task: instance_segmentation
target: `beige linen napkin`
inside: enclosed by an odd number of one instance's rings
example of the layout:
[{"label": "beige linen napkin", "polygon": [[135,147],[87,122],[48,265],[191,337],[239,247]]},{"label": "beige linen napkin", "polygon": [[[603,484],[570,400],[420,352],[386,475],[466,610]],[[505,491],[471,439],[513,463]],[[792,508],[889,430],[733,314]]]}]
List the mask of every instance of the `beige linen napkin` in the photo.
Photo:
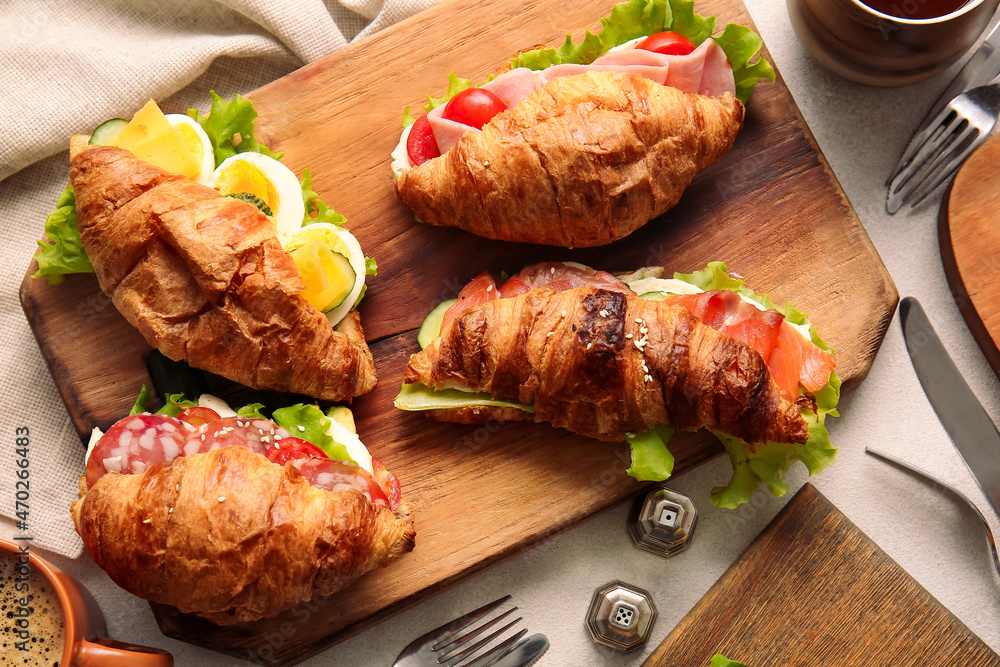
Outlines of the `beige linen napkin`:
[{"label": "beige linen napkin", "polygon": [[[0,125],[5,135],[0,142],[0,308],[4,325],[0,330],[0,538],[31,536],[35,546],[68,556],[78,556],[83,548],[69,518],[69,505],[77,496],[77,478],[84,470],[84,452],[19,305],[17,292],[43,230],[44,219],[65,184],[68,165],[66,149],[71,134],[90,131],[105,118],[128,117],[152,97],[167,112],[182,112],[192,106],[208,111],[212,89],[228,100],[237,93],[245,93],[431,5],[438,0],[114,0],[37,0],[23,3],[0,3]],[[27,531],[16,526],[18,479],[18,440],[26,426],[29,440]]]}]

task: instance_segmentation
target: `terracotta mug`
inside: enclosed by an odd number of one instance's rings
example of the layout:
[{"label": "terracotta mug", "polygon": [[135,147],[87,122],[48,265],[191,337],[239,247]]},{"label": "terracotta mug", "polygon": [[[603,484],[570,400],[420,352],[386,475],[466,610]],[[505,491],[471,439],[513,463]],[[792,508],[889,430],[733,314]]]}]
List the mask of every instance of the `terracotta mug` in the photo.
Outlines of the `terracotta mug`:
[{"label": "terracotta mug", "polygon": [[[823,65],[841,76],[860,83],[879,86],[902,86],[922,81],[946,69],[972,47],[988,24],[1000,0],[971,0],[954,11],[931,18],[903,18],[875,10],[860,0],[786,0],[792,26],[806,49]],[[928,0],[900,0],[893,6],[904,16],[924,5]]]},{"label": "terracotta mug", "polygon": [[[1,592],[8,609],[1,623],[9,628],[11,636],[5,639],[19,665],[24,657],[37,658],[37,664],[50,665],[56,662],[65,667],[173,667],[173,658],[167,651],[134,645],[107,639],[104,618],[95,600],[79,582],[32,552],[24,553],[21,545],[31,543],[0,540]],[[16,644],[26,640],[29,652],[22,652]],[[62,631],[58,630],[60,614],[62,618]]]}]

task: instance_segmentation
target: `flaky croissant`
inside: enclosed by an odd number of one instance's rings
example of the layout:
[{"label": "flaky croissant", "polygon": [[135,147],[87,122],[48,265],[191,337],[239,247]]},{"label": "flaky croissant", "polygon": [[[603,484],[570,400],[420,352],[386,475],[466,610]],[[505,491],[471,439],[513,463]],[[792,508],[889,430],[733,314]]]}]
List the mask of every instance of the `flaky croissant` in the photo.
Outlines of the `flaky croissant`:
[{"label": "flaky croissant", "polygon": [[299,393],[325,400],[340,401],[368,392],[376,383],[374,363],[356,312],[352,312],[333,330],[324,315],[301,298],[302,281],[291,257],[281,249],[273,224],[256,207],[139,160],[130,152],[110,146],[87,146],[83,137],[73,137],[70,178],[76,196],[79,233],[102,288],[125,318],[143,334],[147,341],[165,355],[251,387]]},{"label": "flaky croissant", "polygon": [[277,614],[316,595],[331,595],[367,572],[413,549],[415,534],[410,503],[403,501],[393,513],[388,507],[373,504],[355,489],[334,492],[312,487],[293,466],[280,466],[242,447],[227,447],[154,465],[142,474],[106,474],[88,491],[71,506],[72,519],[91,557],[118,585],[137,596],[198,614],[219,625],[251,621]]},{"label": "flaky croissant", "polygon": [[466,423],[489,416],[502,419],[534,419],[600,440],[621,440],[626,433],[640,433],[662,424],[685,430],[703,428],[732,435],[749,443],[774,442],[805,443],[809,428],[796,404],[782,397],[763,359],[751,347],[700,322],[685,308],[590,286],[557,292],[550,287],[539,287],[517,297],[503,298],[468,308],[444,326],[439,337],[410,359],[403,382],[424,384],[434,389],[456,388],[490,394],[499,400],[533,406],[533,414],[511,408],[480,407],[433,411],[428,415]]},{"label": "flaky croissant", "polygon": [[716,98],[683,92],[631,73],[591,72],[553,79],[512,108],[498,114],[478,133],[467,133],[445,155],[403,171],[395,179],[395,192],[422,223],[458,227],[487,238],[573,247],[601,246],[626,236],[675,205],[696,174],[721,159],[732,146],[744,120],[744,105],[728,93]]}]

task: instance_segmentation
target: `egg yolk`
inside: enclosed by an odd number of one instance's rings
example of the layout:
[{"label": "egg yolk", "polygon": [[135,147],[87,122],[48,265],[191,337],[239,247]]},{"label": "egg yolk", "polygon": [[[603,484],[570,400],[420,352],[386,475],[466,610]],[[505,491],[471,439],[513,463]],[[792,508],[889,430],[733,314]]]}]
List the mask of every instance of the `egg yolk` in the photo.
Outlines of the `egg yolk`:
[{"label": "egg yolk", "polygon": [[278,195],[273,185],[263,172],[255,166],[243,161],[236,161],[219,174],[215,184],[216,189],[223,194],[229,194],[245,192],[253,195],[264,201],[271,210],[276,212],[278,208]]},{"label": "egg yolk", "polygon": [[304,245],[290,253],[304,283],[305,287],[300,294],[310,304],[322,312],[330,310],[341,304],[352,291],[356,279],[356,275],[347,258],[331,249],[322,241],[314,241]]}]

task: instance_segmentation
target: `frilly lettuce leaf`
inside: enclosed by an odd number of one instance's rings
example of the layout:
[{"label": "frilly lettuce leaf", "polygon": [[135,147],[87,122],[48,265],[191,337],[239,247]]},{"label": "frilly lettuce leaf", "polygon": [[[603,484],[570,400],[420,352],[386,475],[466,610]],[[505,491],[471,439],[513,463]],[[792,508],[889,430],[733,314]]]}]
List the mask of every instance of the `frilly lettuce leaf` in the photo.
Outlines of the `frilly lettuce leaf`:
[{"label": "frilly lettuce leaf", "polygon": [[343,215],[337,213],[320,199],[318,194],[311,188],[311,174],[308,169],[303,169],[303,177],[300,182],[305,210],[303,226],[314,222],[325,222],[341,226],[347,221]]},{"label": "frilly lettuce leaf", "polygon": [[674,464],[674,458],[666,444],[675,431],[670,427],[661,425],[641,434],[626,434],[626,442],[630,445],[631,455],[631,467],[625,472],[636,479],[642,481],[663,481],[672,475]]},{"label": "frilly lettuce leaf", "polygon": [[258,142],[254,135],[254,122],[258,115],[251,101],[237,94],[232,101],[227,103],[215,92],[211,90],[212,105],[208,115],[201,114],[198,109],[189,109],[186,114],[200,124],[208,136],[214,150],[216,167],[226,159],[242,152],[257,152],[279,160],[283,154],[273,154],[267,146]]},{"label": "frilly lettuce leaf", "polygon": [[[178,393],[176,394],[167,394],[165,404],[155,413],[173,417],[177,417],[185,407],[195,407],[197,403],[189,400],[185,400],[183,394]],[[147,385],[143,384],[135,402],[128,415],[133,415],[146,412],[152,395]]]},{"label": "frilly lettuce leaf", "polygon": [[39,268],[32,278],[44,278],[51,284],[61,283],[65,274],[82,273],[93,273],[94,269],[83,247],[78,230],[75,206],[75,195],[70,185],[59,195],[55,209],[48,214],[45,223],[45,232],[50,242],[38,241],[39,249],[34,256]]},{"label": "frilly lettuce leaf", "polygon": [[711,659],[710,667],[748,667],[745,665],[737,661],[727,658],[724,654],[718,653],[713,655]]}]

